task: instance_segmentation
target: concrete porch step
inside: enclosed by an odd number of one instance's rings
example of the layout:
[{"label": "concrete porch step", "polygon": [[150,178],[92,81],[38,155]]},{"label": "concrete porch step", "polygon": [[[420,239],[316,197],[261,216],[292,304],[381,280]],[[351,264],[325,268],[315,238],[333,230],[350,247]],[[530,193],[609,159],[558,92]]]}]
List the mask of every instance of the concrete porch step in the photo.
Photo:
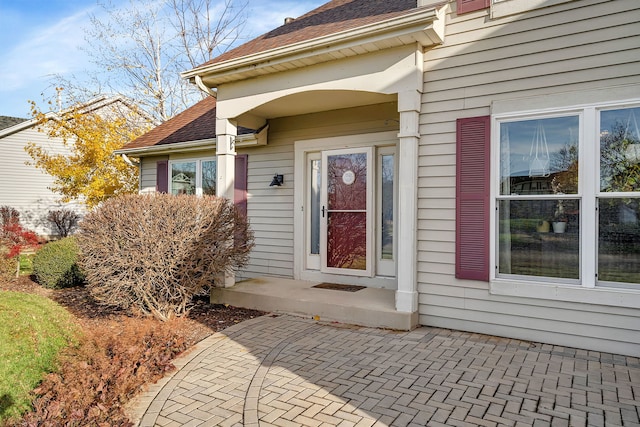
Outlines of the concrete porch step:
[{"label": "concrete porch step", "polygon": [[333,321],[363,326],[399,330],[411,330],[418,325],[418,314],[395,311],[395,291],[386,289],[367,288],[354,292],[314,288],[319,282],[311,282],[269,277],[261,277],[238,282],[232,287],[211,289],[211,302],[271,312],[292,314],[318,318],[322,321]]}]

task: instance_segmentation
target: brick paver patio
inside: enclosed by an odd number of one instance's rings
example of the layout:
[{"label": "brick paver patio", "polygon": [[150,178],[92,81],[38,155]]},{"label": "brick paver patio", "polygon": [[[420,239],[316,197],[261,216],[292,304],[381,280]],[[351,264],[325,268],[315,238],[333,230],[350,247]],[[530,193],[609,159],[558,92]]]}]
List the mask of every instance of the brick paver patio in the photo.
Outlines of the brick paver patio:
[{"label": "brick paver patio", "polygon": [[424,327],[410,332],[398,332],[342,325],[329,325],[291,316],[265,316],[244,322],[206,339],[174,363],[179,368],[173,375],[162,380],[134,402],[130,414],[142,426],[342,426],[526,426],[640,425],[640,362],[637,358],[441,329]]}]

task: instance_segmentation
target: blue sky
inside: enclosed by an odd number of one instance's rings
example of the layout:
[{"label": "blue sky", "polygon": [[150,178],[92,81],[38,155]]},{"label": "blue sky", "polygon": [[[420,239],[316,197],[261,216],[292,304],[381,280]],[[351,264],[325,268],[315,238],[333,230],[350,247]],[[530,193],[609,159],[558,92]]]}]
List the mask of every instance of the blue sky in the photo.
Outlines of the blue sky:
[{"label": "blue sky", "polygon": [[[30,118],[28,101],[32,100],[42,105],[41,93],[49,87],[51,74],[71,75],[78,75],[91,66],[84,53],[78,48],[85,42],[83,29],[88,23],[88,14],[100,12],[95,0],[0,0],[0,115]],[[246,27],[249,31],[247,38],[254,37],[281,25],[287,16],[297,17],[329,0],[249,0],[250,19]],[[114,3],[129,3],[124,0],[114,0]]]}]

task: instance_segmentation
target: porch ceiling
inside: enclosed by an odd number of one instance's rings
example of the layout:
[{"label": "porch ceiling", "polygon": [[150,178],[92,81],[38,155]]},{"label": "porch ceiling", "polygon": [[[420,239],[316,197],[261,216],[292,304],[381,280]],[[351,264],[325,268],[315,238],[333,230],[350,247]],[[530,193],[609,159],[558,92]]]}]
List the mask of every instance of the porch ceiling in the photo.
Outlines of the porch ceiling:
[{"label": "porch ceiling", "polygon": [[[260,117],[266,119],[299,115],[354,107],[392,102],[397,100],[397,94],[383,94],[370,92],[356,91],[326,90],[328,91],[313,91],[298,93],[286,96],[261,105],[246,113],[248,117]],[[241,115],[238,119],[238,123],[243,123],[243,118]]]}]

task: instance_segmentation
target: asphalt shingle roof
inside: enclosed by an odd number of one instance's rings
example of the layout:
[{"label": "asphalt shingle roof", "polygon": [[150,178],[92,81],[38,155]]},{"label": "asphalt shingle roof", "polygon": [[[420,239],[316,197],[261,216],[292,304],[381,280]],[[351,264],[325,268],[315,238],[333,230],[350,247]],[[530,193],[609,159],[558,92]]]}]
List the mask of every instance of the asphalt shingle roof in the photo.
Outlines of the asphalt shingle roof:
[{"label": "asphalt shingle roof", "polygon": [[5,129],[10,127],[28,120],[28,119],[23,118],[19,118],[8,116],[0,116],[0,130]]},{"label": "asphalt shingle roof", "polygon": [[[417,0],[333,0],[298,18],[207,62],[202,66],[222,62],[302,42],[371,24],[403,15],[417,7]],[[142,148],[182,142],[202,140],[216,137],[215,122],[215,98],[209,97],[126,145],[123,149]],[[237,133],[242,134],[252,131],[240,128]]]},{"label": "asphalt shingle roof", "polygon": [[283,47],[296,43],[302,42],[371,24],[400,16],[417,7],[417,0],[333,0],[298,18],[217,57],[203,65],[209,65],[259,53],[272,49]]},{"label": "asphalt shingle roof", "polygon": [[[145,134],[125,145],[123,149],[130,149],[151,147],[183,142],[188,142],[216,138],[216,100],[212,97],[207,97],[201,101],[167,121],[154,128]],[[237,134],[245,134],[252,133],[252,130],[240,127]]]}]

